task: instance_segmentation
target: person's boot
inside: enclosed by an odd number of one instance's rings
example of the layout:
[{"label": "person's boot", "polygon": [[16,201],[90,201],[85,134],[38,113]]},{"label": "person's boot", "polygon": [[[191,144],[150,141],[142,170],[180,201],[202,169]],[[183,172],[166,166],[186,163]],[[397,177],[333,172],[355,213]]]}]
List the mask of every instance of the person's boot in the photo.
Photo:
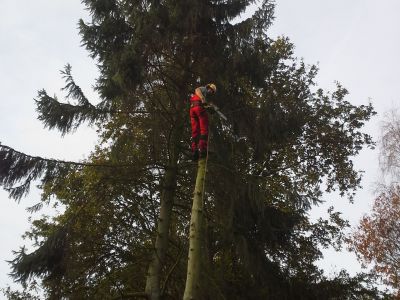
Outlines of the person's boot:
[{"label": "person's boot", "polygon": [[193,162],[198,161],[199,157],[199,152],[200,151],[196,150],[192,152],[192,160],[195,161]]}]

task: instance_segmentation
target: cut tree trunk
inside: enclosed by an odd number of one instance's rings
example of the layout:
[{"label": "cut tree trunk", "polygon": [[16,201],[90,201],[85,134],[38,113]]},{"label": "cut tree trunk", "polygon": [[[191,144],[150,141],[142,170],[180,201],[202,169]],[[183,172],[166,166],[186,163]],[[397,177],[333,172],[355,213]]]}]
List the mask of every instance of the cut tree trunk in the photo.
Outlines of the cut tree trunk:
[{"label": "cut tree trunk", "polygon": [[186,285],[183,300],[197,300],[201,298],[202,282],[202,263],[203,251],[205,250],[204,239],[204,201],[203,197],[206,169],[206,159],[200,159],[198,162],[198,168],[195,188],[194,192],[191,216],[189,238],[189,248],[188,261]]}]

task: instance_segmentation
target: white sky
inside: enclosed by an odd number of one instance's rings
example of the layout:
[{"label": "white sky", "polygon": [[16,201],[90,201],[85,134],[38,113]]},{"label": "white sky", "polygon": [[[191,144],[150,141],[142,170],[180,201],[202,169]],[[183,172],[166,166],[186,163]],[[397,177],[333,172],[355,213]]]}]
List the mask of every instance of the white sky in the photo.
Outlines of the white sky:
[{"label": "white sky", "polygon": [[[319,64],[320,70],[317,80],[321,88],[333,90],[335,80],[339,81],[349,90],[350,94],[347,99],[352,103],[357,105],[366,104],[371,101],[378,114],[366,125],[366,131],[377,140],[380,132],[380,123],[388,110],[399,105],[400,55],[400,20],[397,15],[400,10],[400,1],[394,0],[354,0],[350,1],[342,0],[331,1],[309,0],[298,1],[278,0],[276,10],[276,20],[271,32],[275,34],[283,34],[289,37],[296,47],[295,52],[296,56],[303,57],[306,63]],[[354,204],[349,204],[346,199],[341,199],[336,195],[326,195],[327,204],[313,210],[312,217],[316,218],[325,214],[326,208],[332,205],[348,219],[352,226],[356,226],[360,218],[372,208],[375,183],[381,179],[378,163],[378,149],[363,151],[361,155],[355,159],[355,168],[365,171],[362,190],[358,191]],[[354,274],[362,269],[354,255],[346,252],[338,253],[328,249],[325,253],[325,260],[319,264],[330,274],[343,268]]]},{"label": "white sky", "polygon": [[[34,100],[39,89],[45,88],[50,95],[57,94],[62,99],[60,89],[64,84],[59,72],[67,62],[71,64],[74,77],[90,99],[97,99],[91,88],[96,76],[96,67],[80,44],[77,26],[78,18],[87,18],[88,14],[78,0],[0,0],[0,88],[1,92],[0,109],[2,116],[0,120],[0,142],[29,154],[69,160],[80,160],[92,150],[96,140],[93,130],[85,128],[80,129],[74,134],[61,138],[59,132],[46,130],[36,118]],[[379,124],[385,112],[399,103],[400,55],[400,0],[340,0],[332,1],[310,0],[297,1],[289,0],[277,0],[276,19],[271,31],[272,36],[287,35],[295,45],[295,54],[309,64],[319,64],[320,70],[318,77],[319,87],[332,90],[335,79],[340,82],[351,92],[347,100],[358,105],[372,102],[378,114],[366,127],[367,132],[377,138],[379,134]],[[40,195],[36,190],[18,204],[8,198],[4,191],[0,191],[0,288],[13,283],[7,275],[11,270],[5,261],[12,258],[12,251],[24,244],[20,236],[29,228],[27,207],[38,202]],[[327,207],[333,205],[349,219],[352,225],[356,225],[361,216],[370,210],[373,199],[373,185],[379,178],[377,151],[365,151],[355,160],[356,168],[364,170],[363,190],[359,191],[353,205],[334,195],[326,195],[327,204],[313,211],[312,218],[324,215]],[[352,275],[361,269],[353,254],[326,251],[326,259],[320,263],[328,274],[345,267]]]}]

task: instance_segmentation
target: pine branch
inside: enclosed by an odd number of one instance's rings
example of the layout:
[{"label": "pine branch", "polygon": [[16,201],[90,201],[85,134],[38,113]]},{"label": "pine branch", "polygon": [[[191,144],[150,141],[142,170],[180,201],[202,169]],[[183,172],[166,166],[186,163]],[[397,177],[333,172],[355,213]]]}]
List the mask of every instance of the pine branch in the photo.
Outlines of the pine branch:
[{"label": "pine branch", "polygon": [[59,102],[56,96],[52,97],[43,89],[38,92],[38,99],[35,99],[37,107],[36,109],[39,115],[38,119],[44,123],[45,127],[51,129],[56,128],[64,135],[74,130],[84,122],[86,121],[92,124],[97,121],[101,121],[106,119],[115,114],[147,114],[151,112],[143,110],[138,110],[126,112],[119,110],[105,109],[103,103],[96,106],[90,103],[80,87],[75,82],[71,74],[71,67],[68,63],[61,73],[66,82],[66,86],[61,89],[67,92],[67,99],[72,99],[77,101],[78,105],[74,105],[69,103],[63,103]]},{"label": "pine branch", "polygon": [[12,271],[10,275],[17,281],[24,284],[32,277],[35,276],[58,277],[63,275],[65,271],[65,267],[63,264],[63,260],[66,248],[66,243],[69,227],[67,226],[58,228],[48,237],[38,249],[31,253],[27,254],[24,246],[18,251],[14,251],[16,257],[13,261],[8,261],[12,267]]},{"label": "pine branch", "polygon": [[51,129],[56,128],[64,135],[74,130],[85,121],[88,121],[91,125],[96,121],[105,119],[109,116],[109,112],[98,109],[88,102],[78,105],[74,105],[67,103],[61,103],[58,101],[56,96],[50,97],[45,90],[40,90],[38,93],[38,99],[35,99],[37,107],[36,109],[39,115],[38,119],[42,121],[47,128]]},{"label": "pine branch", "polygon": [[[108,167],[110,168],[135,167],[131,164],[103,164],[76,162],[51,159],[47,159],[37,156],[31,156],[15,150],[8,146],[2,145],[0,144],[0,185],[10,193],[10,197],[14,199],[19,200],[29,192],[31,182],[37,179],[42,179],[43,182],[47,182],[53,179],[64,175],[74,167]],[[14,185],[19,184],[18,187]]]},{"label": "pine branch", "polygon": [[78,105],[74,105],[69,103],[62,103],[58,101],[56,96],[50,97],[44,89],[40,90],[38,93],[38,99],[35,99],[37,105],[38,119],[42,121],[49,129],[57,128],[64,135],[74,130],[85,121],[88,121],[90,125],[97,121],[104,120],[109,117],[112,112],[103,109],[100,103],[97,107],[90,103],[80,87],[75,82],[71,73],[71,67],[68,63],[61,73],[66,82],[65,87],[61,89],[67,92],[67,99],[77,100]]},{"label": "pine branch", "polygon": [[88,100],[84,94],[83,93],[82,89],[77,85],[76,84],[71,74],[71,65],[67,64],[64,71],[61,71],[61,73],[66,82],[66,86],[61,89],[68,92],[67,97],[73,99],[77,100],[80,106],[95,108]]}]

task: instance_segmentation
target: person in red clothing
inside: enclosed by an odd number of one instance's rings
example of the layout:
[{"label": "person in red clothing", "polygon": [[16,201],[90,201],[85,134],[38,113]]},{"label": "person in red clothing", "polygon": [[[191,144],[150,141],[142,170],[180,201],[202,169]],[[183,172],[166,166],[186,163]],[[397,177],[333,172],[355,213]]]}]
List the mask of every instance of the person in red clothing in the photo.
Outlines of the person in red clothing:
[{"label": "person in red clothing", "polygon": [[191,146],[193,158],[193,160],[197,160],[199,157],[202,158],[206,157],[207,153],[208,127],[208,116],[207,112],[205,108],[206,103],[206,97],[212,94],[216,93],[216,84],[210,83],[205,86],[197,87],[190,98],[190,114],[192,134],[192,142]]}]

